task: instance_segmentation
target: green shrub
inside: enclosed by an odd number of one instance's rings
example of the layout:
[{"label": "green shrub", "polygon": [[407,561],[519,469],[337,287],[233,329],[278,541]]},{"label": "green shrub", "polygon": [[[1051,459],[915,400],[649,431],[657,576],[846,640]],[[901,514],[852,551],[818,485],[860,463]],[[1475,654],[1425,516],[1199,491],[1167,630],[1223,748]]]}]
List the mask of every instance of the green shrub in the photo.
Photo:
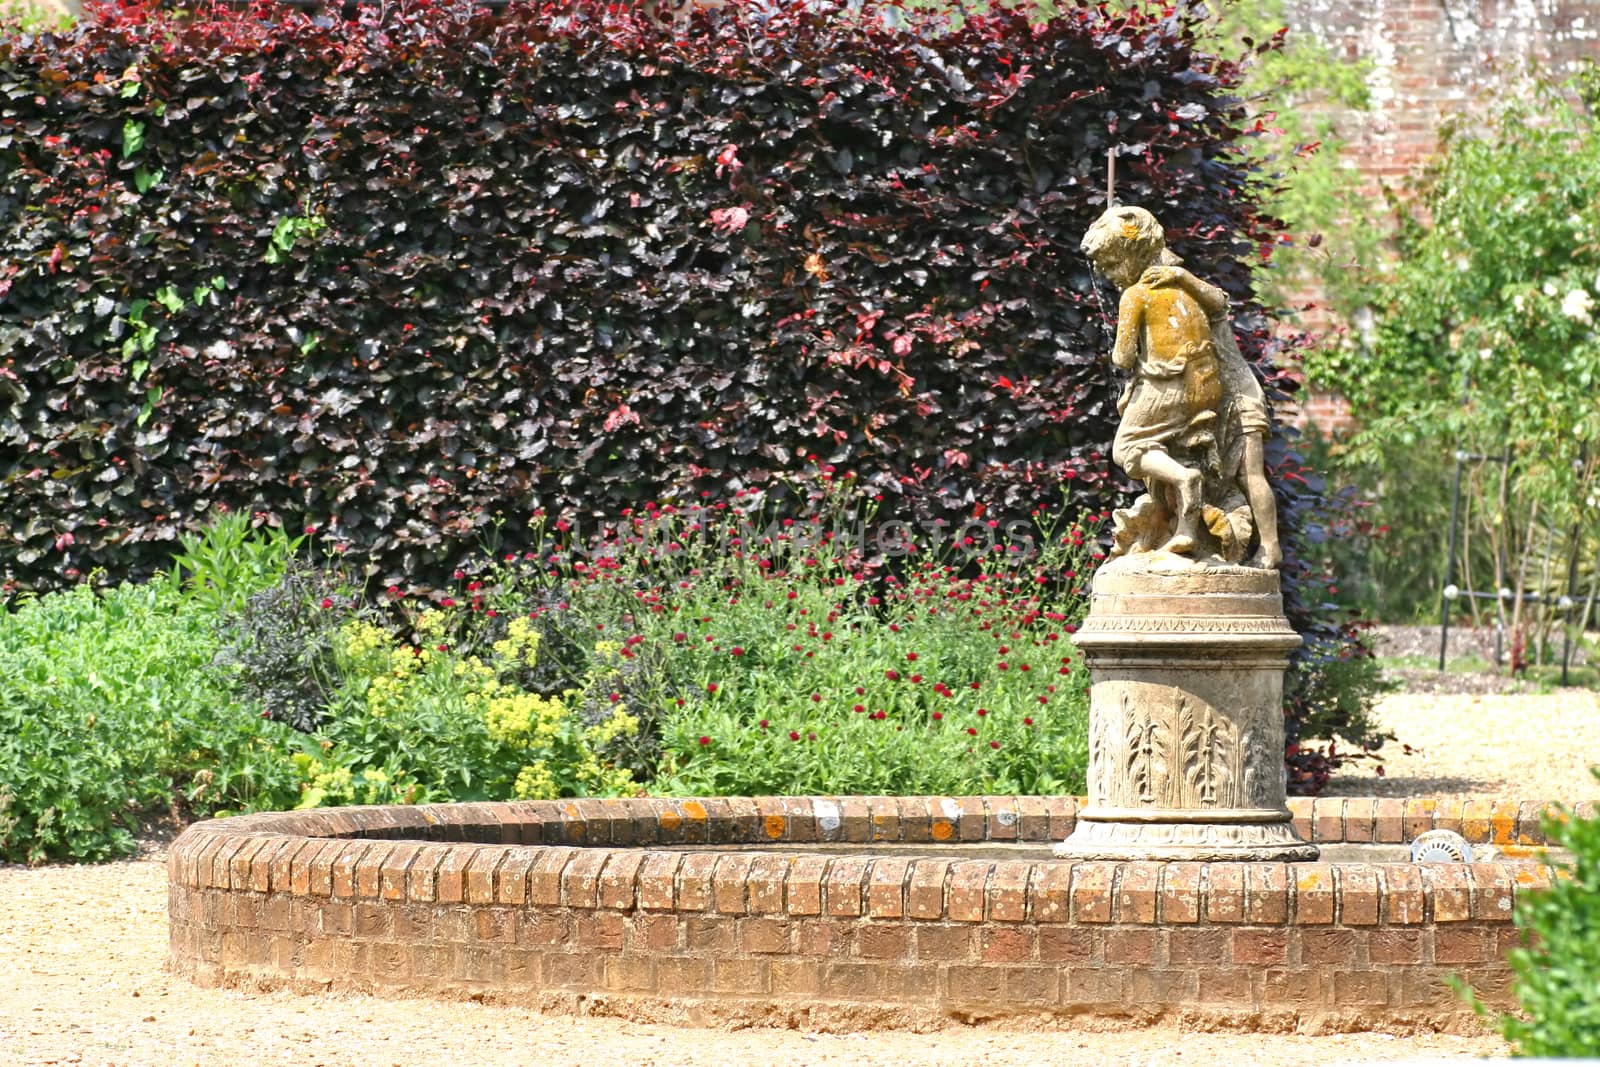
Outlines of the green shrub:
[{"label": "green shrub", "polygon": [[[1081,792],[1087,755],[1085,682],[1067,638],[1084,607],[1081,590],[1088,547],[1080,528],[974,522],[933,551],[927,536],[893,568],[875,553],[871,507],[859,508],[848,484],[816,491],[812,521],[773,518],[757,505],[646,509],[622,519],[612,537],[528,564],[524,581],[545,588],[538,622],[564,635],[586,634],[584,716],[599,725],[618,711],[640,724],[607,746],[607,756],[625,764],[650,745],[659,746],[653,790],[699,794]],[[517,590],[493,603],[513,611],[528,602],[527,592]]]},{"label": "green shrub", "polygon": [[1516,977],[1515,993],[1524,1015],[1500,1015],[1500,1030],[1522,1056],[1600,1058],[1600,818],[1576,818],[1569,812],[1546,820],[1544,829],[1551,842],[1571,851],[1572,860],[1550,886],[1520,901],[1515,918],[1524,938],[1522,946],[1511,953],[1508,959]]},{"label": "green shrub", "polygon": [[351,621],[342,629],[335,649],[340,686],[330,705],[328,719],[296,761],[308,783],[299,805],[491,800],[615,793],[630,786],[630,775],[602,763],[593,747],[631,724],[623,717],[605,727],[585,726],[561,696],[545,696],[521,687],[517,677],[536,662],[540,637],[526,618],[513,618],[485,656],[455,652],[446,638],[460,625],[448,610],[426,612],[417,619],[415,646],[369,621]]},{"label": "green shrub", "polygon": [[216,646],[213,614],[199,605],[180,603],[168,584],[118,586],[100,595],[87,586],[22,602],[14,613],[0,614],[0,798],[0,859],[35,863],[53,859],[100,860],[132,851],[139,817],[158,812],[205,815],[231,809],[277,807],[293,802],[298,791],[282,728],[265,722],[239,705],[210,669]]}]

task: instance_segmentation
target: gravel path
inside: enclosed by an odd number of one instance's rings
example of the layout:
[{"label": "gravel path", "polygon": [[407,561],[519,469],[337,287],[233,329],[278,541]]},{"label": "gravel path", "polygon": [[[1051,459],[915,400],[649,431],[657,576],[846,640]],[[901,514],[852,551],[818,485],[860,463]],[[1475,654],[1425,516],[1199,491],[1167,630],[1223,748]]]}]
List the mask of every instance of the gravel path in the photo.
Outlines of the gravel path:
[{"label": "gravel path", "polygon": [[[1210,1034],[1161,1029],[1102,1032],[1049,1028],[953,1027],[937,1033],[826,1034],[779,1030],[697,1030],[598,1018],[551,1016],[503,1006],[197,989],[166,973],[165,865],[155,858],[93,867],[0,868],[0,1025],[0,1065],[24,1064],[195,1065],[401,1065],[445,1063],[571,1065],[894,1065],[1216,1065],[1261,1067],[1376,1062],[1423,1056],[1468,1058],[1506,1052],[1495,1035],[1344,1035]],[[1462,791],[1536,799],[1587,799],[1600,793],[1585,767],[1600,760],[1600,693],[1571,691],[1550,695],[1394,695],[1380,705],[1379,720],[1413,747],[1410,755],[1391,745],[1385,778],[1361,768],[1335,778],[1331,791],[1343,794],[1405,795]]]},{"label": "gravel path", "polygon": [[1600,784],[1589,774],[1589,767],[1600,763],[1600,692],[1572,688],[1549,694],[1390,694],[1377,707],[1377,721],[1398,738],[1383,748],[1384,775],[1378,778],[1370,767],[1358,763],[1333,778],[1326,792],[1333,795],[1411,796],[1444,793],[1468,793],[1491,798],[1575,802],[1600,799]]}]

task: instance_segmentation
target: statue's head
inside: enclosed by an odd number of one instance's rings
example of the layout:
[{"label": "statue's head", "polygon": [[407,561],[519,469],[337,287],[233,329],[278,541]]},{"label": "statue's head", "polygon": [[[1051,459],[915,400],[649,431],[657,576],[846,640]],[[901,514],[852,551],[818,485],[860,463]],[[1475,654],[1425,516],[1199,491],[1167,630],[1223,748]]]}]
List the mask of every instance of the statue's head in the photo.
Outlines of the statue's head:
[{"label": "statue's head", "polygon": [[1084,236],[1080,246],[1096,267],[1119,286],[1125,288],[1135,283],[1146,268],[1159,262],[1165,247],[1163,228],[1153,215],[1145,209],[1131,206],[1113,206],[1105,211],[1093,224]]}]

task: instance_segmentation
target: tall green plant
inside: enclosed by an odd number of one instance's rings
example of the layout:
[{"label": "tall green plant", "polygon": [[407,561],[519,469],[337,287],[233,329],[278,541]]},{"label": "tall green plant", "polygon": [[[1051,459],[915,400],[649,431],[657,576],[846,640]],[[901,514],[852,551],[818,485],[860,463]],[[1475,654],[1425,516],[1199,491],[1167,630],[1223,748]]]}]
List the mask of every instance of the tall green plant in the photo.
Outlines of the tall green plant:
[{"label": "tall green plant", "polygon": [[1307,357],[1308,374],[1345,394],[1362,414],[1362,428],[1351,444],[1352,460],[1386,466],[1412,464],[1420,454],[1443,466],[1453,451],[1508,457],[1504,474],[1482,479],[1469,505],[1482,520],[1474,526],[1492,544],[1495,574],[1474,580],[1479,588],[1540,586],[1553,593],[1573,561],[1593,559],[1597,545],[1593,530],[1600,479],[1600,338],[1595,331],[1600,298],[1600,126],[1591,105],[1578,104],[1591,80],[1558,85],[1532,83],[1500,110],[1485,133],[1463,127],[1446,131],[1444,151],[1429,172],[1416,216],[1409,221],[1372,347],[1360,352],[1326,349]]}]

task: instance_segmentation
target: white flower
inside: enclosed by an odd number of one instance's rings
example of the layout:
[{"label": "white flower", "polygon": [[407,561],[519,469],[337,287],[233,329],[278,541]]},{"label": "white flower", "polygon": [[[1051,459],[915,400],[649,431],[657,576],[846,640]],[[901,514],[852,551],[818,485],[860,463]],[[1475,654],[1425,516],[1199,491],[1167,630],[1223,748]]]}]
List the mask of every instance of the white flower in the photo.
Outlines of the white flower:
[{"label": "white flower", "polygon": [[1515,294],[1512,300],[1513,306],[1516,312],[1520,313],[1524,311],[1525,307],[1525,300],[1522,294]]},{"label": "white flower", "polygon": [[1584,288],[1575,288],[1567,293],[1563,299],[1561,307],[1562,314],[1571,319],[1578,322],[1588,323],[1592,321],[1591,312],[1594,306],[1594,300]]},{"label": "white flower", "polygon": [[1558,291],[1554,281],[1548,280],[1542,284],[1542,291],[1547,296],[1554,297]]}]

